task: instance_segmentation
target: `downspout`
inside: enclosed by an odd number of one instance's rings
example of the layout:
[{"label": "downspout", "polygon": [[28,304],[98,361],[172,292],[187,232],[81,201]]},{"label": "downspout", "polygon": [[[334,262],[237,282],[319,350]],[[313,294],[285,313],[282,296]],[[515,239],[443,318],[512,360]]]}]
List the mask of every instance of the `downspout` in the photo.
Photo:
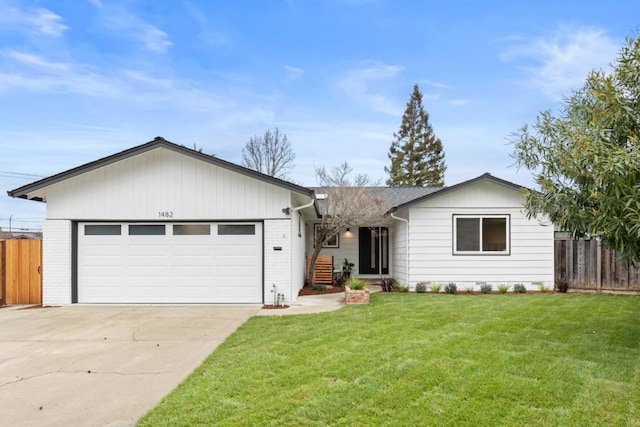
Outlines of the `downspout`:
[{"label": "downspout", "polygon": [[406,242],[405,246],[406,254],[406,272],[407,286],[411,285],[410,284],[409,277],[409,226],[409,220],[399,217],[395,216],[393,212],[391,212],[390,215],[391,218],[404,222],[405,222],[406,226]]},{"label": "downspout", "polygon": [[296,211],[304,209],[311,206],[315,203],[315,197],[312,197],[310,202],[307,204],[299,206],[295,208],[292,208],[291,211]]},{"label": "downspout", "polygon": [[[311,197],[311,201],[308,203],[291,209],[292,212],[296,212],[305,208],[313,206],[315,202],[315,195]],[[296,302],[297,300],[297,294],[294,295],[294,292],[291,292],[291,298],[292,302]],[[302,265],[306,265],[306,255],[303,260],[304,264]],[[293,288],[293,281],[292,279],[291,285]],[[303,252],[307,251],[305,247]],[[303,274],[305,269],[306,268],[303,268]],[[300,221],[303,219],[301,218],[298,220]]]}]

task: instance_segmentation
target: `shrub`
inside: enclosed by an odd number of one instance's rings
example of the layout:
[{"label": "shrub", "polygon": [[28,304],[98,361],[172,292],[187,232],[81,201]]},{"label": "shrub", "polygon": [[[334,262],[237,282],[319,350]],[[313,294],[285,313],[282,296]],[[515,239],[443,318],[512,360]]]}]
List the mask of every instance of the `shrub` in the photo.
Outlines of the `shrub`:
[{"label": "shrub", "polygon": [[525,285],[521,283],[520,283],[513,285],[513,289],[515,293],[526,293],[527,290],[526,289]]},{"label": "shrub", "polygon": [[399,292],[404,293],[409,291],[409,286],[405,285],[397,284],[395,286],[396,291]]},{"label": "shrub", "polygon": [[422,282],[418,282],[420,283],[417,283],[415,289],[416,293],[425,293],[427,289],[427,287],[426,283]]},{"label": "shrub", "polygon": [[441,291],[442,287],[443,286],[439,283],[434,283],[436,284],[431,285],[431,289],[432,293],[439,293]]},{"label": "shrub", "polygon": [[347,286],[353,290],[363,290],[366,286],[366,282],[361,279],[354,277],[352,277],[347,281],[346,286]]},{"label": "shrub", "polygon": [[465,293],[469,294],[473,293],[473,286],[469,286],[465,287]]},{"label": "shrub", "polygon": [[490,284],[482,284],[480,288],[480,292],[483,294],[490,294],[492,291],[492,285]]},{"label": "shrub", "polygon": [[539,286],[540,291],[544,293],[548,292],[549,291],[549,287],[543,283],[540,283]]},{"label": "shrub", "polygon": [[569,283],[565,281],[561,281],[556,283],[556,286],[559,292],[564,293],[565,293],[568,291],[569,287]]},{"label": "shrub", "polygon": [[504,294],[505,294],[509,291],[510,287],[510,285],[506,284],[502,283],[504,284],[500,284],[497,286],[498,288],[499,293]]},{"label": "shrub", "polygon": [[455,283],[451,282],[449,282],[445,287],[444,289],[445,293],[454,295],[457,294],[457,286]]},{"label": "shrub", "polygon": [[382,279],[381,284],[381,285],[383,292],[391,292],[394,290],[395,284],[395,280],[392,278],[385,278],[387,279]]}]

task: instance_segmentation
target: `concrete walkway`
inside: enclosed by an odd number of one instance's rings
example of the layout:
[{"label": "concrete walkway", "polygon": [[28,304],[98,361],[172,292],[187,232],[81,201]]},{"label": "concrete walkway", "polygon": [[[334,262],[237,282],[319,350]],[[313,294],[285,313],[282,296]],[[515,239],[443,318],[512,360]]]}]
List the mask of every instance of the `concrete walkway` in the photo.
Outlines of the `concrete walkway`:
[{"label": "concrete walkway", "polygon": [[131,426],[190,374],[213,350],[250,317],[260,310],[259,306],[98,306],[75,305],[62,307],[21,309],[14,307],[0,308],[0,426]]},{"label": "concrete walkway", "polygon": [[252,315],[273,316],[317,313],[337,310],[345,305],[344,293],[300,297],[287,309],[261,309],[259,305],[239,306],[144,306],[78,305],[44,308],[8,307],[0,309],[0,426],[133,426],[139,418],[155,406],[196,368],[221,343]]},{"label": "concrete walkway", "polygon": [[283,309],[262,309],[256,314],[260,316],[276,316],[285,315],[308,314],[326,312],[337,310],[345,306],[345,296],[344,291],[340,293],[318,295],[310,295],[298,297],[296,302],[291,304],[289,308]]}]

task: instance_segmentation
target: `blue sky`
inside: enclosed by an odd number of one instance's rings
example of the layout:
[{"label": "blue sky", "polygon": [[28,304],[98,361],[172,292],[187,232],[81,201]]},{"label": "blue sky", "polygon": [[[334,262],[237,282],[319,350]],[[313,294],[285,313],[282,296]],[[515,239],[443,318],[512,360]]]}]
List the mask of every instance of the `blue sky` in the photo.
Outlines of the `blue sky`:
[{"label": "blue sky", "polygon": [[581,86],[589,69],[609,69],[626,37],[634,35],[640,23],[640,4],[632,1],[491,1],[287,0],[241,1],[205,0],[0,0],[0,227],[7,227],[10,215],[14,227],[37,228],[46,211],[44,204],[8,198],[5,191],[32,182],[33,176],[47,176],[149,141],[158,135],[180,144],[202,147],[205,152],[239,164],[242,148],[250,137],[276,127],[287,134],[297,156],[292,178],[306,185],[315,185],[314,167],[348,161],[355,171],[384,182],[388,150],[415,82],[420,86],[433,129],[443,142],[447,162],[446,183],[451,185],[487,172],[523,185],[534,185],[529,173],[514,169],[507,137],[524,123],[532,123],[540,110],[557,110],[564,95]]}]

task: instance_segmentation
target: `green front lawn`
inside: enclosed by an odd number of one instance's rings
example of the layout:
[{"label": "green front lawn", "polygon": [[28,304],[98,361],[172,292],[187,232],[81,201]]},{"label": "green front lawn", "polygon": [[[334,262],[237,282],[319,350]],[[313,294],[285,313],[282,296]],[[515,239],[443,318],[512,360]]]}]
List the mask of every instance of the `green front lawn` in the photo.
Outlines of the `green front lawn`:
[{"label": "green front lawn", "polygon": [[475,425],[565,425],[640,426],[640,297],[628,296],[544,294],[534,295],[444,295],[375,293],[369,306],[350,306],[335,312],[315,315],[252,318],[215,351],[186,381],[140,421],[143,426],[174,425]]}]

